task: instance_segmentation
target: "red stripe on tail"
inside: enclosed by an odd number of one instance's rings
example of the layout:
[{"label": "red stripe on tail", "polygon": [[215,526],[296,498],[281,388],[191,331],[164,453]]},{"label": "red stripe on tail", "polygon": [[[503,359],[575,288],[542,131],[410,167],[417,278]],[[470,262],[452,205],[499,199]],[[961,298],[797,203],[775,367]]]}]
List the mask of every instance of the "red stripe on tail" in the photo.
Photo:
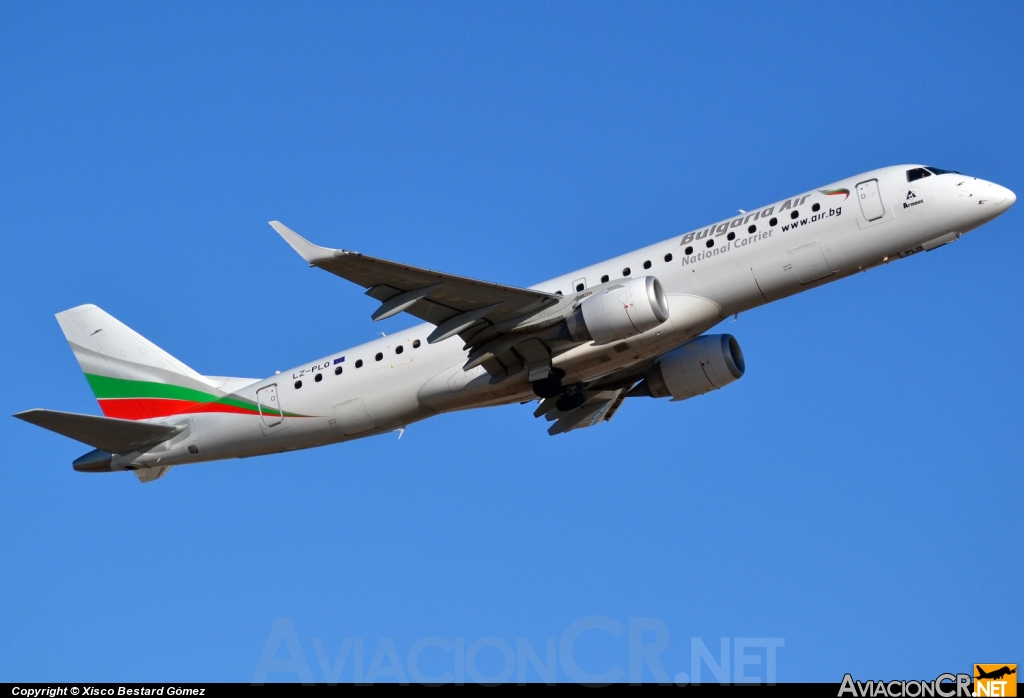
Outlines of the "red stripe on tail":
[{"label": "red stripe on tail", "polygon": [[255,409],[248,409],[216,402],[203,402],[158,398],[120,398],[118,399],[99,399],[98,401],[105,416],[119,419],[138,420],[165,417],[178,414],[199,413],[227,413],[255,415],[259,412]]}]

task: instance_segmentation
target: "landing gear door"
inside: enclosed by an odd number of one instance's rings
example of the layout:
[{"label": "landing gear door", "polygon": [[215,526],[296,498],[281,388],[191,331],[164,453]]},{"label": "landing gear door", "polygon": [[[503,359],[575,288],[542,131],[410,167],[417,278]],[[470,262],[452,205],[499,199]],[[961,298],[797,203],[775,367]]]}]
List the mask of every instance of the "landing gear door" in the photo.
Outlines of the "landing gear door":
[{"label": "landing gear door", "polygon": [[870,222],[882,218],[886,212],[881,198],[877,179],[872,179],[856,184],[856,190],[862,213],[865,220]]},{"label": "landing gear door", "polygon": [[276,426],[282,423],[283,419],[283,413],[280,406],[276,384],[271,384],[262,388],[257,391],[256,395],[263,426],[268,428]]}]

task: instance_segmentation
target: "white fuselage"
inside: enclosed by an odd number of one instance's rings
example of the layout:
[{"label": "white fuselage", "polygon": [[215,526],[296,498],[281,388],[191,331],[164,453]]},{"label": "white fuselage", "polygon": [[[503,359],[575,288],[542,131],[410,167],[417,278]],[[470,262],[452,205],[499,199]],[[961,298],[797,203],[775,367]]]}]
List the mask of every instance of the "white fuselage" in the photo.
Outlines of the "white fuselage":
[{"label": "white fuselage", "polygon": [[[629,276],[656,276],[669,300],[670,318],[660,326],[612,346],[582,345],[554,358],[553,365],[565,371],[565,382],[589,381],[650,360],[687,342],[728,316],[951,241],[1002,213],[1015,201],[1012,192],[996,184],[951,172],[908,182],[906,173],[918,165],[887,167],[840,181],[537,284],[534,288],[567,296],[586,293]],[[443,412],[536,399],[524,372],[494,385],[482,367],[463,372],[468,353],[457,336],[430,346],[426,340],[434,325],[424,324],[322,358],[234,390],[237,395],[255,401],[258,392],[272,386],[281,409],[296,416],[266,420],[260,416],[219,413],[189,415],[189,438],[165,443],[147,452],[115,457],[115,465],[172,465],[301,449],[391,431]],[[198,446],[196,454],[186,451],[185,444]]]}]

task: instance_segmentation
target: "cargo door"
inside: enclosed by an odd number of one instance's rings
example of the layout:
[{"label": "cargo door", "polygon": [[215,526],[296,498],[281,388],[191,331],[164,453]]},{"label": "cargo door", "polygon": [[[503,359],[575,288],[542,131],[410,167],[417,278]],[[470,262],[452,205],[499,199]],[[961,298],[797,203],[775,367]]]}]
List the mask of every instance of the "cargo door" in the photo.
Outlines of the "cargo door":
[{"label": "cargo door", "polygon": [[881,198],[877,179],[872,179],[856,184],[856,190],[863,217],[869,222],[882,218],[886,212]]},{"label": "cargo door", "polygon": [[361,398],[356,398],[334,406],[333,410],[338,427],[346,435],[354,435],[372,430],[375,426]]},{"label": "cargo door", "polygon": [[819,243],[815,242],[793,249],[789,251],[790,260],[800,284],[806,284],[830,276],[833,272],[827,261]]}]

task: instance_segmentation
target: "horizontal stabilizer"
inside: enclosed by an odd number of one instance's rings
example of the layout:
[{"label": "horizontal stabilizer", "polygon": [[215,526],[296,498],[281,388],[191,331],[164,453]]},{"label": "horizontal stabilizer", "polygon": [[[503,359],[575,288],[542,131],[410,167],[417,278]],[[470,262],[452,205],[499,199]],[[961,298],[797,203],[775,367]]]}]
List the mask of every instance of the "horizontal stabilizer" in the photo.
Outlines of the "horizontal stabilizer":
[{"label": "horizontal stabilizer", "polygon": [[113,454],[130,452],[145,446],[155,445],[171,438],[185,429],[185,424],[172,426],[97,416],[38,409],[33,409],[13,415],[20,419]]}]

